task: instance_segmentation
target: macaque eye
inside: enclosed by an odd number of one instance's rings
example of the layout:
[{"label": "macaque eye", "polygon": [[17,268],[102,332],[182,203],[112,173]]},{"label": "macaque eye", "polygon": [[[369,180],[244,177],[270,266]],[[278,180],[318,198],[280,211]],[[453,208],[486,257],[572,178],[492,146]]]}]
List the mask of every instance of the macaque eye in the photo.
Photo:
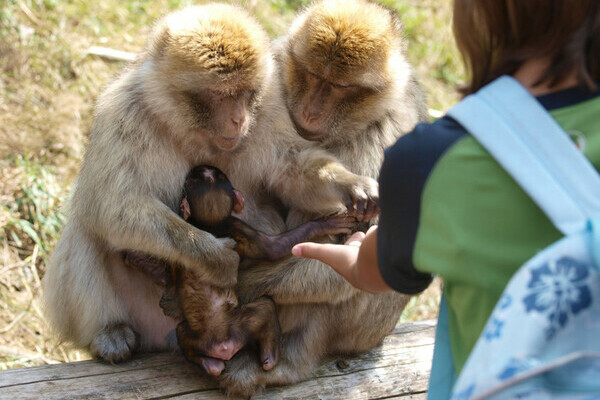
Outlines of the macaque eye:
[{"label": "macaque eye", "polygon": [[241,97],[246,100],[252,101],[256,96],[256,91],[254,90],[244,90],[238,95]]},{"label": "macaque eye", "polygon": [[320,81],[321,79],[320,77],[313,73],[307,70],[306,69],[306,74],[307,80],[314,81]]},{"label": "macaque eye", "polygon": [[337,89],[346,89],[354,86],[352,85],[346,84],[332,83],[334,82],[330,83],[331,86]]},{"label": "macaque eye", "polygon": [[209,116],[211,111],[210,108],[209,103],[207,103],[207,98],[206,93],[186,92],[187,97],[191,106],[194,110],[200,117],[201,120]]}]

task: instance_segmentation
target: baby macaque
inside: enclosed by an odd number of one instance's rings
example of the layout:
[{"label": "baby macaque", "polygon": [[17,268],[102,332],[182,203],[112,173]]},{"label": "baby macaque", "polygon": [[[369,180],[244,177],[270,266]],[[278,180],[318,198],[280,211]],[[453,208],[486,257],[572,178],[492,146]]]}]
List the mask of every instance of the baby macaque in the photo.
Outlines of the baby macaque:
[{"label": "baby macaque", "polygon": [[[219,375],[225,367],[223,360],[228,360],[249,341],[257,342],[260,352],[260,359],[264,370],[270,370],[277,364],[279,357],[280,328],[274,302],[269,298],[264,296],[251,303],[239,305],[233,288],[212,286],[199,280],[193,271],[174,265],[169,265],[161,260],[136,252],[124,251],[123,256],[126,265],[142,270],[153,278],[158,284],[166,286],[160,305],[165,314],[181,321],[177,327],[177,337],[184,355],[188,360],[201,365],[211,375]],[[232,214],[242,212],[244,200],[242,194],[234,188],[224,173],[215,167],[203,165],[193,168],[186,178],[179,214],[191,224],[216,236],[233,238],[237,243],[234,249],[240,256],[240,267],[246,267],[257,261],[275,260],[289,254],[295,244],[321,235],[332,234],[348,234],[357,222],[353,217],[340,215],[308,222],[294,229],[275,236],[269,236],[253,228]]]}]

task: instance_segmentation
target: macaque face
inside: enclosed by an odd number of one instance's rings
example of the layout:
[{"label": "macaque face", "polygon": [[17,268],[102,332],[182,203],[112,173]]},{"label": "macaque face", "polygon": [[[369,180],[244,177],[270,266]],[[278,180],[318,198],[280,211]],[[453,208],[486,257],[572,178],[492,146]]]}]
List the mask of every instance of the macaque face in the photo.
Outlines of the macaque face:
[{"label": "macaque face", "polygon": [[323,140],[327,135],[335,134],[343,129],[342,125],[349,111],[354,108],[354,104],[360,101],[370,91],[350,81],[338,79],[323,71],[314,71],[294,61],[293,67],[289,69],[287,78],[288,94],[288,107],[290,111],[290,115],[296,126],[300,135],[306,139],[316,141]]},{"label": "macaque face", "polygon": [[234,149],[242,138],[248,133],[249,127],[254,117],[253,112],[255,100],[255,91],[249,89],[230,91],[220,91],[215,89],[205,89],[186,93],[186,99],[192,114],[192,134],[199,134],[205,136],[218,150],[227,151]]}]

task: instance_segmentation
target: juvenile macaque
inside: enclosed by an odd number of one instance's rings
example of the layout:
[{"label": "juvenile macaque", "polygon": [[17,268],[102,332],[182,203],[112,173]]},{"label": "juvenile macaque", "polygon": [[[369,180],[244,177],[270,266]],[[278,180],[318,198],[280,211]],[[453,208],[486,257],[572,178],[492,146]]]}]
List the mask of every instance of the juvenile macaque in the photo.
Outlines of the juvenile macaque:
[{"label": "juvenile macaque", "polygon": [[92,354],[113,363],[129,359],[134,351],[165,351],[176,347],[174,332],[177,321],[165,316],[158,305],[164,289],[148,276],[124,265],[121,255],[123,250],[141,252],[181,266],[197,275],[202,282],[218,287],[230,287],[237,282],[239,256],[232,248],[236,243],[229,238],[219,238],[188,223],[177,215],[185,178],[192,166],[203,164],[215,165],[228,175],[246,195],[245,218],[271,233],[283,231],[281,218],[273,213],[258,224],[254,223],[263,214],[254,211],[262,187],[278,195],[286,206],[327,215],[346,206],[355,213],[377,199],[377,184],[373,179],[352,174],[330,154],[314,148],[296,133],[281,100],[273,74],[274,68],[268,37],[260,25],[241,7],[215,3],[191,7],[170,14],[156,24],[146,48],[98,98],[88,143],[68,209],[68,220],[51,258],[44,280],[44,302],[46,318],[61,340],[90,350]]},{"label": "juvenile macaque", "polygon": [[[269,297],[262,297],[251,303],[239,305],[233,288],[212,286],[200,280],[195,273],[176,265],[171,265],[140,253],[124,251],[123,256],[126,265],[139,269],[150,275],[160,284],[165,284],[166,288],[160,304],[165,314],[181,322],[177,325],[177,336],[180,347],[188,360],[201,365],[210,375],[219,375],[225,366],[222,360],[228,360],[249,341],[258,342],[260,361],[264,370],[271,370],[278,362],[281,333],[274,303]],[[231,214],[242,212],[244,200],[242,194],[234,188],[224,173],[215,167],[203,165],[194,167],[186,179],[180,213],[183,218],[197,227],[213,234],[217,237],[232,237],[236,242],[234,249],[240,256],[241,263],[247,266],[254,262],[264,260],[275,260],[289,254],[295,244],[323,234],[347,234],[356,222],[353,217],[339,216],[308,222],[294,229],[275,236],[270,236],[258,231]]]}]

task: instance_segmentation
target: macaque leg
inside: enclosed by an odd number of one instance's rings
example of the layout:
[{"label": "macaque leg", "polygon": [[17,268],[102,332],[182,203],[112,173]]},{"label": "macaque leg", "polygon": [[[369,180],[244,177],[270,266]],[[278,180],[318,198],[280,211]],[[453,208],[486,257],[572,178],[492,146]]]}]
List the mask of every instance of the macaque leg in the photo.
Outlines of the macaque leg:
[{"label": "macaque leg", "polygon": [[240,313],[240,325],[243,330],[247,331],[250,339],[258,343],[260,354],[260,359],[263,370],[267,371],[276,366],[279,360],[280,350],[281,330],[277,315],[275,303],[269,297],[261,297],[255,301],[241,306]]},{"label": "macaque leg", "polygon": [[236,356],[226,363],[226,368],[219,377],[220,387],[225,390],[228,396],[236,396],[248,398],[268,385],[283,385],[303,380],[310,377],[320,358],[325,352],[325,341],[320,336],[321,332],[317,327],[324,322],[318,318],[315,322],[309,322],[306,326],[300,327],[282,336],[281,343],[282,348],[281,355],[277,368],[269,371],[259,367],[254,361],[254,356],[252,352],[246,349],[239,352]]},{"label": "macaque leg", "polygon": [[291,254],[291,250],[293,246],[299,243],[313,239],[320,236],[331,234],[350,234],[357,223],[356,219],[352,216],[344,215],[337,215],[304,223],[296,228],[289,230],[278,235],[271,236],[256,230],[237,218],[230,218],[230,228],[237,243],[236,250],[244,256],[243,266],[252,265],[251,261],[263,261],[267,260],[274,261]]}]

